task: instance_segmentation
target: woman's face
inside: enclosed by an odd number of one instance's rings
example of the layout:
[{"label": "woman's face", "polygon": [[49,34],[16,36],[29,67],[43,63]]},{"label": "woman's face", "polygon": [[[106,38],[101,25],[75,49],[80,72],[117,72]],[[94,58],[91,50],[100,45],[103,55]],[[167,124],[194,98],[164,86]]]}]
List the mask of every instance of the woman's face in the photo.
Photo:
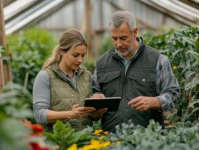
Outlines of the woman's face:
[{"label": "woman's face", "polygon": [[60,63],[62,63],[67,70],[74,70],[78,69],[83,61],[83,59],[87,51],[87,49],[85,45],[79,45],[75,47],[67,52],[61,51],[62,59]]}]

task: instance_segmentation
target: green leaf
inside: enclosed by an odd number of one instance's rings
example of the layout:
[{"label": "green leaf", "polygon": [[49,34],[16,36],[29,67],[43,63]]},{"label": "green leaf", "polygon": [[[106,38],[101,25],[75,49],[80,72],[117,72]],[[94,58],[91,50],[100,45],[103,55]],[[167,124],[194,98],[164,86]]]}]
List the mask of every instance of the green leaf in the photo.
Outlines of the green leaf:
[{"label": "green leaf", "polygon": [[63,136],[61,134],[65,128],[65,124],[63,124],[63,122],[59,120],[57,120],[55,124],[53,126],[53,132],[56,134],[60,134],[58,135]]},{"label": "green leaf", "polygon": [[5,50],[3,46],[0,46],[0,53],[3,53]]},{"label": "green leaf", "polygon": [[192,110],[191,114],[192,116],[195,112],[199,111],[199,107],[196,108]]},{"label": "green leaf", "polygon": [[194,108],[194,105],[199,103],[199,100],[194,100],[196,101],[193,101],[189,103],[189,107]]},{"label": "green leaf", "polygon": [[199,54],[197,52],[190,50],[186,52],[186,55],[188,55],[188,54],[194,58],[196,61],[198,65],[199,63]]},{"label": "green leaf", "polygon": [[186,43],[193,45],[194,45],[194,42],[192,38],[184,37],[182,37],[182,38],[183,43],[187,44]]}]

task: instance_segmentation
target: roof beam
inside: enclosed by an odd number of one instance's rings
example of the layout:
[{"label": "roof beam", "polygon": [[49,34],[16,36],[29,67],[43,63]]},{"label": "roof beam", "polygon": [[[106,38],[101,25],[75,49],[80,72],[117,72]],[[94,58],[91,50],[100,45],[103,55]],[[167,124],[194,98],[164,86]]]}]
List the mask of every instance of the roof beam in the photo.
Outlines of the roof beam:
[{"label": "roof beam", "polygon": [[15,1],[17,0],[3,0],[3,3],[4,7],[9,5]]},{"label": "roof beam", "polygon": [[[168,8],[164,7],[164,4],[163,7],[161,6],[162,2],[159,0],[140,0],[140,1],[149,6],[159,11],[172,18],[175,19],[181,23],[186,25],[193,26],[197,26],[199,22],[199,18],[195,19],[192,19],[191,21],[190,17],[187,16],[189,15],[184,15],[178,12],[177,11],[177,10],[172,11],[172,8]],[[169,2],[169,0],[168,1],[166,0],[164,1]]]},{"label": "roof beam", "polygon": [[[63,7],[68,3],[70,2],[74,2],[74,0],[56,0],[54,1],[50,0],[46,0],[44,1],[40,1],[42,2],[38,4],[43,6],[38,6],[38,7],[42,7],[42,9],[38,8],[31,8],[33,9],[28,10],[27,14],[23,14],[22,16],[17,16],[19,17],[13,18],[15,19],[11,21],[7,23],[6,24],[6,34],[8,34],[13,33],[18,31],[22,28],[23,28],[35,25],[36,24],[40,21],[53,13]],[[37,7],[37,5],[35,6]]]},{"label": "roof beam", "polygon": [[199,4],[198,0],[179,0],[182,2],[193,7],[197,9],[199,9]]}]

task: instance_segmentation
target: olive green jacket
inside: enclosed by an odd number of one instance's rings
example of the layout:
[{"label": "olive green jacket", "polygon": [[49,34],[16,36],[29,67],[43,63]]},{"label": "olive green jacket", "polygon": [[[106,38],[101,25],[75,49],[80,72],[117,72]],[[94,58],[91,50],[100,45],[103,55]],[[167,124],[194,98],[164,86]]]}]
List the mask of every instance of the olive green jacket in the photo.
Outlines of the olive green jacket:
[{"label": "olive green jacket", "polygon": [[[65,78],[62,72],[59,68],[57,64],[54,64],[45,69],[47,71],[50,78],[50,84],[51,86],[50,91],[50,98],[51,96],[50,103],[50,110],[57,111],[71,111],[74,104],[80,104],[80,106],[84,106],[84,100],[86,97],[90,97],[92,93],[92,88],[91,81],[92,76],[90,72],[84,67],[82,66],[78,69],[77,80],[77,89],[73,86],[72,82],[69,79]],[[92,125],[92,121],[86,116],[87,117],[76,119],[67,119],[62,121],[66,123],[69,122],[71,125],[75,130],[80,130],[84,128],[88,125],[90,126]],[[44,130],[50,132],[54,131],[53,130],[53,125],[51,124],[47,124],[49,125],[44,125]]]}]

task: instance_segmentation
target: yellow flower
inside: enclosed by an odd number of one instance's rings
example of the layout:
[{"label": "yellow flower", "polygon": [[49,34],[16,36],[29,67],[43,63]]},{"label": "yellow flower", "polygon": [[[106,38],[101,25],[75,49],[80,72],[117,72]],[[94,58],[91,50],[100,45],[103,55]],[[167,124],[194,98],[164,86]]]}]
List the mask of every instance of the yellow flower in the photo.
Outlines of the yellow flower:
[{"label": "yellow flower", "polygon": [[108,147],[110,144],[111,146],[111,142],[107,141],[101,144],[102,149],[103,148]]},{"label": "yellow flower", "polygon": [[95,130],[94,135],[98,135],[104,130],[99,129],[97,130]]},{"label": "yellow flower", "polygon": [[105,135],[108,135],[109,133],[110,132],[107,131],[103,132]]},{"label": "yellow flower", "polygon": [[110,144],[111,146],[111,142],[107,141],[102,143],[100,141],[92,139],[90,142],[90,145],[85,145],[81,148],[77,149],[80,150],[100,150],[104,148],[109,146]]},{"label": "yellow flower", "polygon": [[100,141],[92,139],[90,143],[92,144],[90,145],[100,145]]},{"label": "yellow flower", "polygon": [[177,66],[173,66],[173,70],[176,70],[177,68]]},{"label": "yellow flower", "polygon": [[98,139],[103,140],[104,138],[104,136],[100,136],[100,138]]},{"label": "yellow flower", "polygon": [[93,139],[90,141],[90,145],[85,145],[81,148],[78,149],[80,150],[100,150],[101,146],[101,145],[100,141],[98,141]]},{"label": "yellow flower", "polygon": [[116,143],[117,145],[121,145],[121,141],[117,141]]},{"label": "yellow flower", "polygon": [[77,146],[78,145],[74,144],[70,146],[67,150],[78,150]]}]

